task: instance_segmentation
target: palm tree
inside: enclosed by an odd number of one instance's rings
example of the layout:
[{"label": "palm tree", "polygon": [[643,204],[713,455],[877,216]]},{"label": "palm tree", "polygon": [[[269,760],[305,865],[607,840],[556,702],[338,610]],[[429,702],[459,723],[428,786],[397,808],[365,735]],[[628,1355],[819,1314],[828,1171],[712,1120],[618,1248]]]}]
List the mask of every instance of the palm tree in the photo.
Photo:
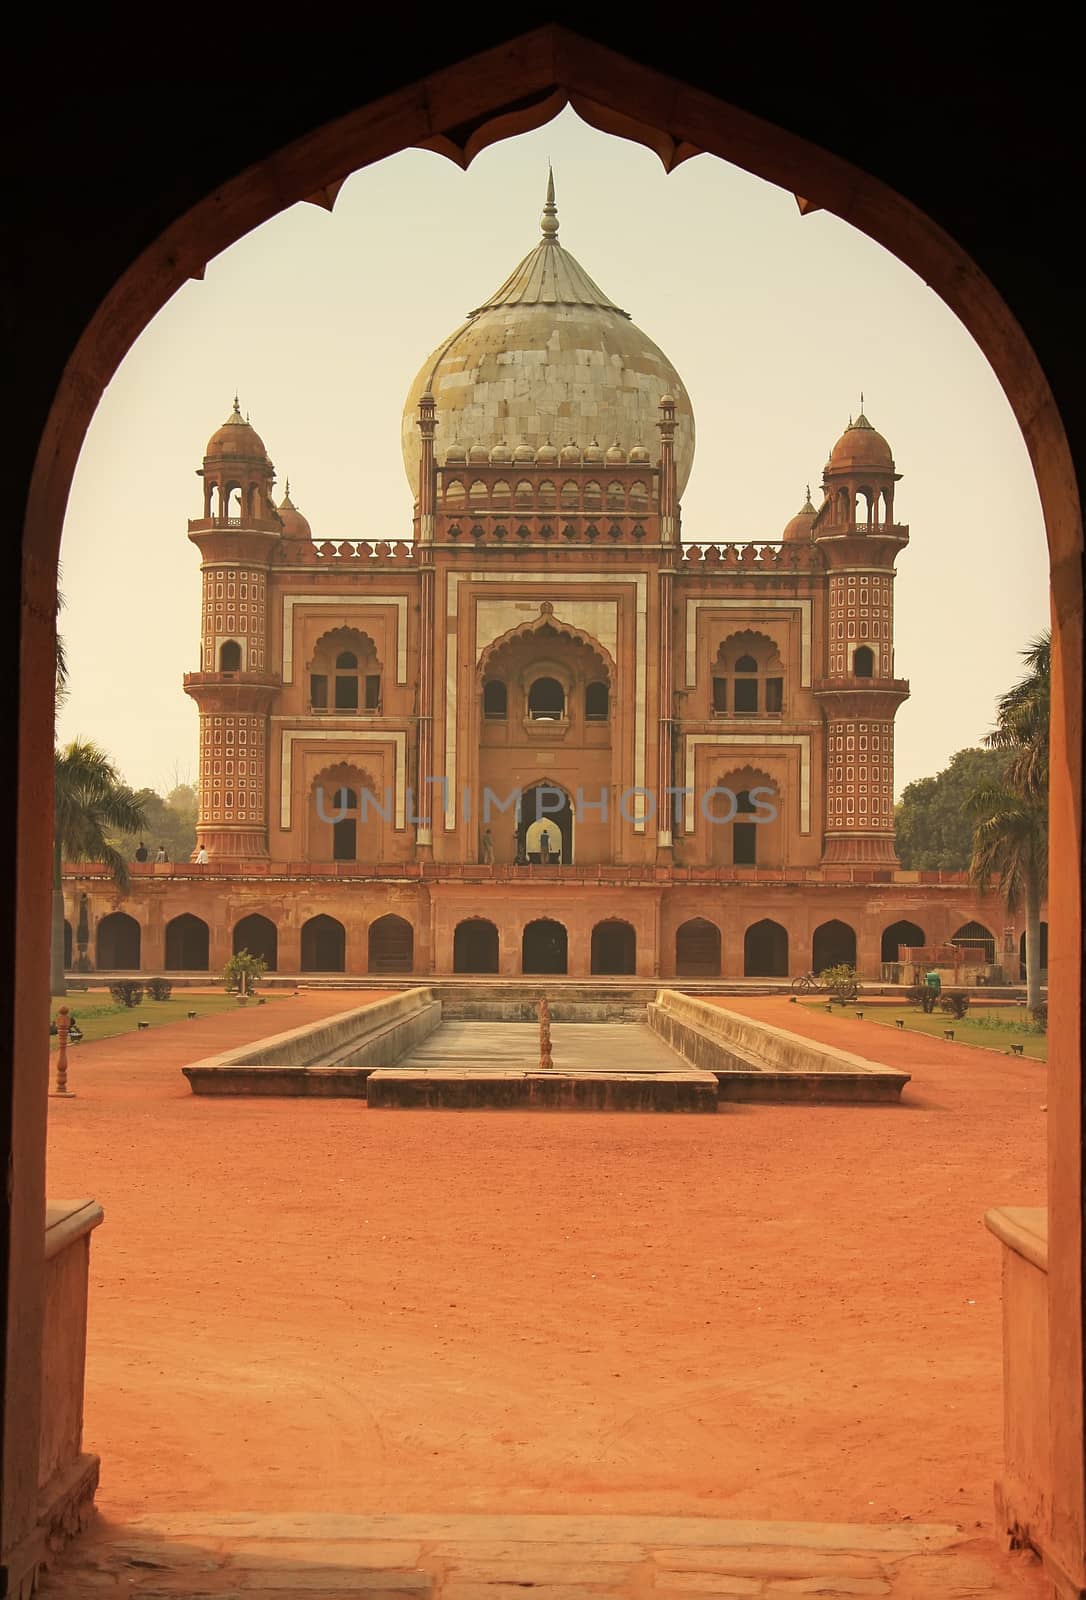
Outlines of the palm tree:
[{"label": "palm tree", "polygon": [[1044,630],[1021,652],[1028,668],[1026,675],[999,699],[997,710],[997,725],[984,741],[989,748],[1011,751],[1012,757],[1008,771],[1008,783],[1026,798],[1047,801],[1048,789],[1049,755],[1051,636],[1049,630]]},{"label": "palm tree", "polygon": [[1047,884],[1047,803],[1026,799],[1012,787],[988,786],[973,793],[968,806],[975,819],[969,876],[983,892],[996,877],[1005,903],[1012,913],[1022,906],[1025,914],[1027,1005],[1032,1009],[1041,1005],[1040,966],[1040,911]]},{"label": "palm tree", "polygon": [[90,741],[77,739],[54,753],[54,867],[53,872],[52,995],[66,994],[64,970],[64,916],[61,863],[65,860],[104,863],[117,887],[123,891],[128,888],[128,863],[110,842],[110,835],[139,832],[144,826],[143,807],[126,786],[106,754]]},{"label": "palm tree", "polygon": [[1024,909],[1026,924],[1027,1003],[1031,1009],[1040,1005],[1040,910],[1047,884],[1047,836],[1051,639],[1046,629],[1022,651],[1028,672],[998,701],[996,726],[984,741],[988,747],[1010,753],[1005,784],[984,786],[972,795],[967,805],[974,822],[970,877],[983,890],[997,877],[1008,910]]}]

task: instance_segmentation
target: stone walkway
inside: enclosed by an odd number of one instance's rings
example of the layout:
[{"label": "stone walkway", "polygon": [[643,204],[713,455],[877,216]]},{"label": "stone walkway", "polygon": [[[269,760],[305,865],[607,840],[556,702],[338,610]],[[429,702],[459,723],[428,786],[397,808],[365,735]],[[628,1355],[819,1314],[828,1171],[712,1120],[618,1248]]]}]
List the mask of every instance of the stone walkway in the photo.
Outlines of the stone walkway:
[{"label": "stone walkway", "polygon": [[948,1525],[842,1525],[679,1518],[476,1515],[186,1515],[136,1519],[122,1526],[99,1522],[67,1551],[41,1585],[42,1600],[68,1600],[117,1592],[144,1600],[237,1596],[239,1600],[365,1596],[367,1600],[521,1600],[528,1589],[537,1600],[710,1600],[711,1596],[820,1597],[890,1596],[897,1600],[984,1597],[994,1600],[1039,1600],[1046,1592],[1038,1565],[1030,1556],[1008,1556]]}]

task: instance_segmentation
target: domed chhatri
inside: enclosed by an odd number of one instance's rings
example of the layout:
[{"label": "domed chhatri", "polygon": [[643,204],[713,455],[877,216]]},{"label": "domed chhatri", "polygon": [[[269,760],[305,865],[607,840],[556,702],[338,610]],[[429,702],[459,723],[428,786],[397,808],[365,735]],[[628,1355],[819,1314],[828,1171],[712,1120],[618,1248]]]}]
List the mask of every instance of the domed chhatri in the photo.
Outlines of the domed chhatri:
[{"label": "domed chhatri", "polygon": [[814,524],[818,514],[811,500],[810,486],[808,484],[805,503],[786,525],[781,536],[783,542],[801,541],[806,543],[810,540]]},{"label": "domed chhatri", "polygon": [[833,448],[828,465],[832,471],[845,471],[867,468],[894,472],[894,463],[891,449],[885,438],[875,430],[861,410],[859,416],[850,423]]},{"label": "domed chhatri", "polygon": [[557,239],[559,225],[551,177],[541,224],[542,238],[495,293],[425,360],[410,390],[404,412],[402,438],[404,464],[411,487],[417,493],[421,449],[417,407],[422,393],[432,389],[437,407],[439,459],[460,443],[509,441],[517,461],[522,444],[535,452],[550,439],[570,440],[583,448],[594,438],[616,439],[625,459],[633,447],[656,439],[660,399],[673,394],[677,404],[676,456],[678,493],[687,484],[694,456],[694,418],[684,384],[667,357],[598,286]]},{"label": "domed chhatri", "polygon": [[267,461],[267,452],[262,440],[240,411],[239,398],[235,395],[231,414],[212,436],[205,451],[205,459],[218,459],[230,457],[252,461]]},{"label": "domed chhatri", "polygon": [[296,540],[311,540],[312,532],[309,522],[291,500],[289,477],[285,483],[284,499],[279,504],[277,510],[283,526],[284,538]]}]

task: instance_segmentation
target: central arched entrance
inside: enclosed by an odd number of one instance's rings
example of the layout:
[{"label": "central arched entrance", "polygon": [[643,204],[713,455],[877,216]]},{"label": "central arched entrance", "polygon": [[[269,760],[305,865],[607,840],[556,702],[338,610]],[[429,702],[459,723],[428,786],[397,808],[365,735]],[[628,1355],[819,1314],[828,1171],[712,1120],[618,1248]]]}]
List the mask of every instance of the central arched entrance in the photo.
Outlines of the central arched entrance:
[{"label": "central arched entrance", "polygon": [[547,781],[528,787],[521,796],[517,832],[519,860],[533,864],[572,865],[574,834],[572,801],[566,789]]},{"label": "central arched entrance", "polygon": [[539,919],[528,924],[524,930],[522,940],[522,970],[523,974],[564,975],[568,969],[568,942],[567,931],[561,923],[548,919]]}]

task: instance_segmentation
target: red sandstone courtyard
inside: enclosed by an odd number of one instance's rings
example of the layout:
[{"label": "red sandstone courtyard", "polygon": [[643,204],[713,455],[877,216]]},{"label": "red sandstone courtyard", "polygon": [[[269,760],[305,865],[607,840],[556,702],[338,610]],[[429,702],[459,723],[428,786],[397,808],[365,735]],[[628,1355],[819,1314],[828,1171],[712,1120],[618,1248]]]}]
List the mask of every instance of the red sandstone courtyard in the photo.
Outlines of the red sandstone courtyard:
[{"label": "red sandstone courtyard", "polygon": [[199,1100],[190,1094],[179,1066],[202,1055],[360,1003],[357,993],[309,993],[268,1006],[81,1047],[71,1053],[75,1100],[50,1102],[50,1195],[98,1197],[107,1220],[93,1238],[85,1441],[103,1460],[98,1507],[110,1519],[177,1510],[625,1513],[852,1522],[939,1521],[992,1533],[991,1485],[1000,1468],[1000,1251],[981,1221],[987,1205],[1043,1203],[1046,1073],[1040,1064],[816,1013],[775,998],[728,999],[725,1004],[912,1072],[901,1107],[722,1106],[716,1117],[503,1113],[373,1112],[354,1101]]}]

